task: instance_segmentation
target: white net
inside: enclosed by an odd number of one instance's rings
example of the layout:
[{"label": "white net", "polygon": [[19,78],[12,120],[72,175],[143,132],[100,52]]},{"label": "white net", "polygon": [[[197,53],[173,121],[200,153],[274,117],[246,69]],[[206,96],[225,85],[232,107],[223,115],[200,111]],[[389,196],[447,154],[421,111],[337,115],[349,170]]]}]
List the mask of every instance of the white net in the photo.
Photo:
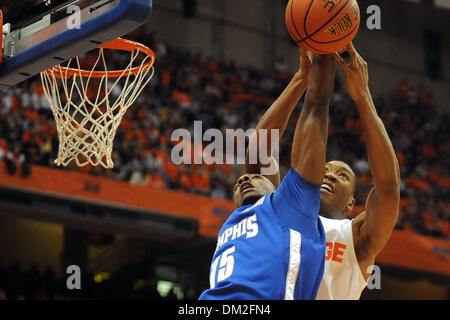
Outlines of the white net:
[{"label": "white net", "polygon": [[[104,49],[100,48],[99,53],[91,72],[87,75],[75,72],[71,77],[69,73],[70,69],[57,66],[41,73],[41,78],[45,94],[50,104],[56,123],[59,141],[59,148],[55,164],[59,166],[67,166],[73,159],[79,167],[88,165],[99,166],[109,169],[115,167],[111,157],[115,134],[127,109],[131,106],[151,79],[154,73],[153,64],[149,69],[148,64],[151,57],[146,55],[144,59],[138,48],[131,52],[130,64],[115,78],[108,78],[108,73]],[[76,62],[77,70],[81,70],[80,59],[77,57],[68,61],[67,67]],[[93,77],[94,71],[99,65],[103,65],[102,77]]]}]

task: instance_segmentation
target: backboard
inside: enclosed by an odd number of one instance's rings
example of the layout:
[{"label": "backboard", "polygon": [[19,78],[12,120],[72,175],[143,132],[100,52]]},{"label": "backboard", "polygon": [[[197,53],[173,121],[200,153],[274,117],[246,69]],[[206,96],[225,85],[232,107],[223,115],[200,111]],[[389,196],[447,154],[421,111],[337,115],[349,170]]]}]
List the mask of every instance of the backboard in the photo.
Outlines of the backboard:
[{"label": "backboard", "polygon": [[4,17],[3,34],[0,69],[0,88],[13,86],[55,65],[92,50],[103,44],[127,34],[148,21],[152,11],[152,0],[43,0],[40,5],[15,17]]}]

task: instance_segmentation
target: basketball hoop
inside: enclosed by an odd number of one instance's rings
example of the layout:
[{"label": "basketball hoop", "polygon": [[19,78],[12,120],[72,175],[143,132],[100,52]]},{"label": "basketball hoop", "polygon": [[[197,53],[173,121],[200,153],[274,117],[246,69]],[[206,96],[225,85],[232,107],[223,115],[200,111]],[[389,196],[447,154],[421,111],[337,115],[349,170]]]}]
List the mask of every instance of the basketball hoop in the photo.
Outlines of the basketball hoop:
[{"label": "basketball hoop", "polygon": [[[55,164],[59,166],[67,166],[73,159],[80,168],[89,164],[96,166],[100,165],[108,169],[113,168],[114,166],[111,156],[115,134],[127,109],[132,105],[153,76],[155,56],[152,50],[141,44],[132,41],[119,38],[98,47],[99,53],[92,70],[85,70],[80,67],[80,58],[76,57],[69,60],[66,67],[57,65],[41,73],[41,80],[45,94],[50,104],[56,123],[59,141],[58,155]],[[126,68],[122,70],[108,71],[104,49],[120,50],[130,52],[130,61]],[[114,97],[113,89],[119,89],[120,93]],[[73,61],[77,64],[75,68],[70,67]],[[98,66],[104,67],[101,71],[95,70]]]}]

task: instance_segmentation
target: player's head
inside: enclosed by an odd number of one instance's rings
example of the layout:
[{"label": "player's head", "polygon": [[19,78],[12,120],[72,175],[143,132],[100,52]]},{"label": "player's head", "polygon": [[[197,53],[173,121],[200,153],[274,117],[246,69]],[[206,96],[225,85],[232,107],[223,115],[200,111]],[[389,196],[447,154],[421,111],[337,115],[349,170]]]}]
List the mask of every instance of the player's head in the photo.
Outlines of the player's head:
[{"label": "player's head", "polygon": [[321,188],[320,214],[325,217],[330,218],[344,218],[347,212],[351,211],[353,209],[355,202],[354,196],[357,183],[357,178],[349,165],[341,161],[331,161],[326,164],[325,175]]},{"label": "player's head", "polygon": [[233,190],[234,196],[234,201],[237,207],[239,207],[256,203],[260,198],[275,191],[275,188],[271,181],[264,176],[260,174],[245,174],[238,178]]}]

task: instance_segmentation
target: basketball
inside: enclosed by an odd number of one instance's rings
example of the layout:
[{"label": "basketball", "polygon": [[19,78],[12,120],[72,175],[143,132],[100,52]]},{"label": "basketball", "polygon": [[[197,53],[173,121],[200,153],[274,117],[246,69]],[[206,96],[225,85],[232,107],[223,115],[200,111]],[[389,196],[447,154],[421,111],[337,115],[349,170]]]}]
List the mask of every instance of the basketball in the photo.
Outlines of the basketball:
[{"label": "basketball", "polygon": [[327,54],[340,51],[355,37],[358,31],[360,23],[360,13],[358,4],[356,0],[290,0],[286,8],[286,12],[285,16],[286,22],[286,26],[290,35],[295,42],[309,51],[319,54]]}]

